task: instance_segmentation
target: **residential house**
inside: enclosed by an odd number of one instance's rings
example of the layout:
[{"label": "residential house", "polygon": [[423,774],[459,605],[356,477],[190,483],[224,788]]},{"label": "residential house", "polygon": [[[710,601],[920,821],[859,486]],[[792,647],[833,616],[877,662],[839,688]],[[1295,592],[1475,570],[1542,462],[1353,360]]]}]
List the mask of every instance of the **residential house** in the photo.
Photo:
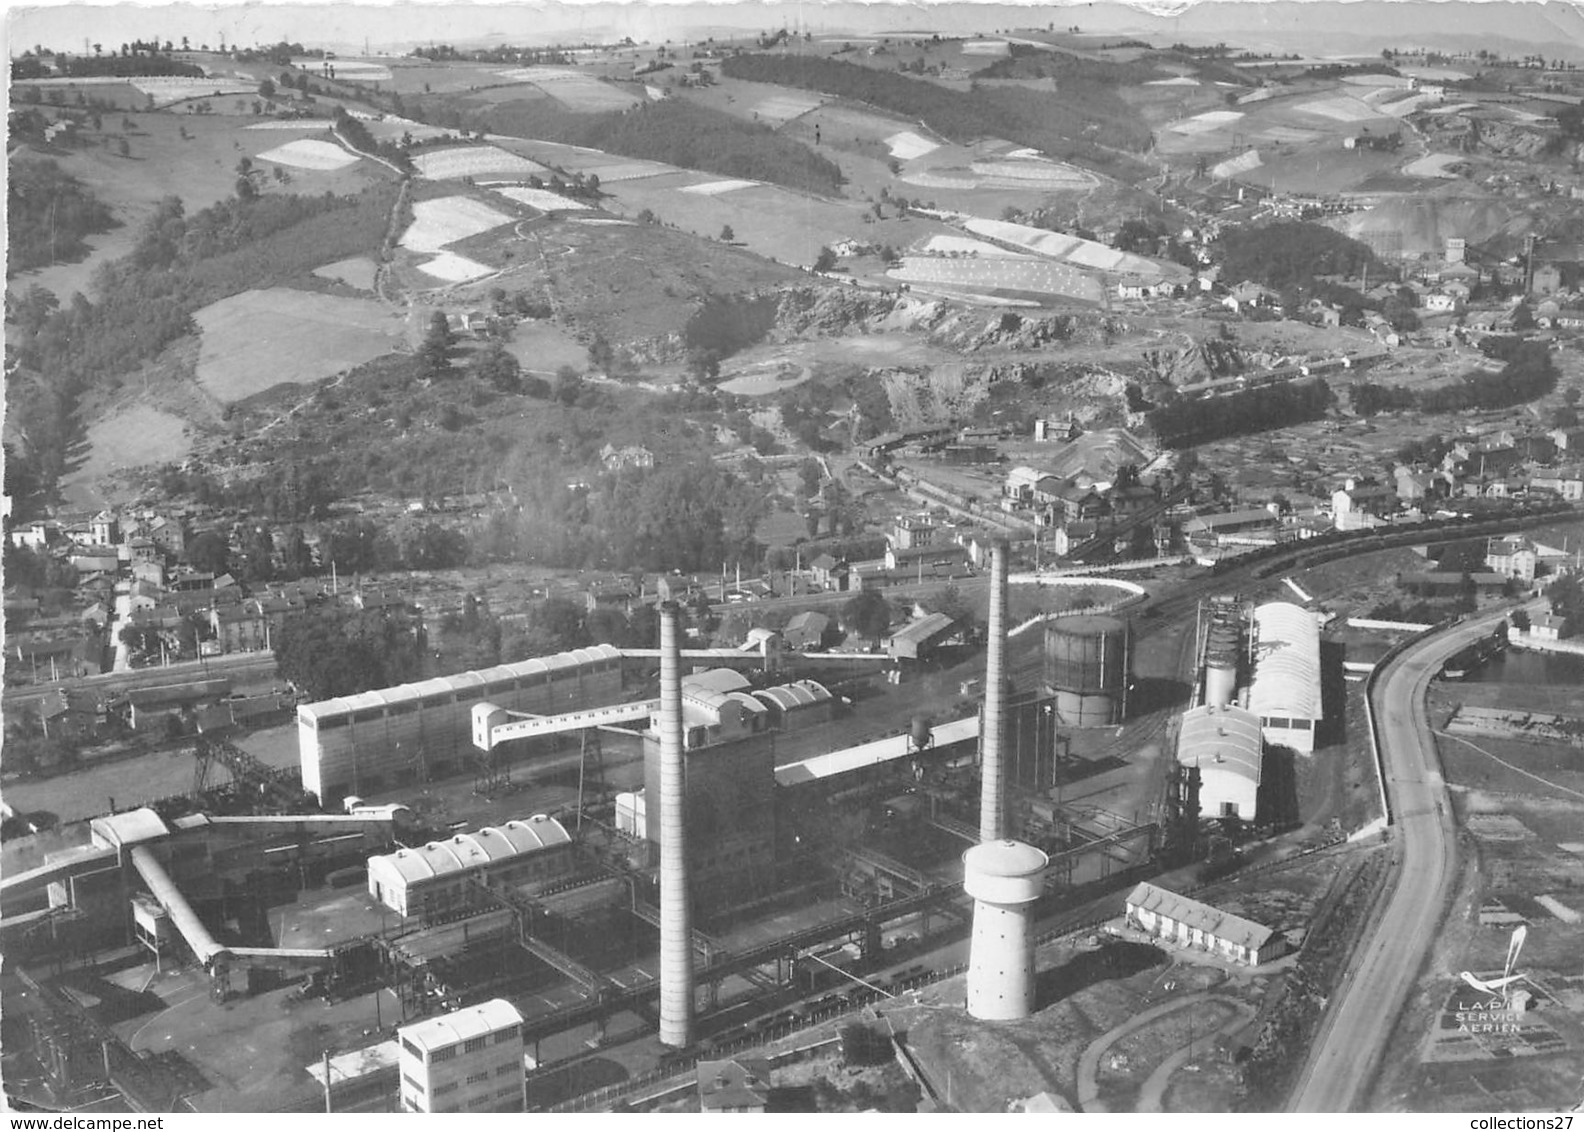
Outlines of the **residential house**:
[{"label": "residential house", "polygon": [[721,1060],[699,1060],[696,1069],[697,1086],[701,1113],[763,1113],[767,1110],[771,1089],[771,1072],[769,1059],[744,1057]]},{"label": "residential house", "polygon": [[14,546],[36,551],[41,551],[58,542],[62,541],[64,537],[58,523],[50,521],[36,521],[15,529],[10,532],[10,540]]},{"label": "residential house", "polygon": [[121,542],[120,524],[116,516],[106,510],[97,514],[89,521],[87,539],[92,545],[111,547]]},{"label": "residential house", "polygon": [[1051,478],[1049,474],[1028,466],[1017,466],[1008,472],[1003,488],[1003,496],[1020,503],[1027,504],[1034,504],[1036,487],[1042,479]]},{"label": "residential house", "polygon": [[1532,470],[1529,482],[1531,488],[1555,493],[1562,499],[1569,502],[1577,502],[1584,501],[1584,468],[1542,468]]},{"label": "residential house", "polygon": [[1558,450],[1575,454],[1584,452],[1584,427],[1557,428],[1549,434],[1555,443]]},{"label": "residential house", "polygon": [[1556,641],[1564,639],[1570,635],[1571,627],[1566,618],[1548,610],[1535,616],[1532,620],[1530,632],[1533,637],[1539,640]]},{"label": "residential house", "polygon": [[848,590],[851,570],[848,563],[825,552],[818,557],[809,565],[816,583],[825,591],[843,591]]},{"label": "residential house", "polygon": [[800,651],[819,649],[823,644],[825,635],[830,627],[830,617],[816,611],[804,611],[791,618],[783,630],[783,638],[788,648]]},{"label": "residential house", "polygon": [[938,529],[935,524],[927,520],[911,516],[905,516],[898,519],[891,535],[891,544],[898,549],[909,550],[932,545]]},{"label": "residential house", "polygon": [[1047,525],[1058,526],[1076,522],[1098,520],[1108,515],[1109,507],[1106,497],[1092,486],[1077,477],[1052,484],[1040,483],[1037,499],[1047,508]]},{"label": "residential house", "polygon": [[134,582],[143,582],[155,587],[164,588],[166,580],[164,564],[157,561],[142,560],[131,564],[130,575]]},{"label": "residential house", "polygon": [[1097,536],[1099,523],[1093,521],[1071,523],[1056,528],[1052,536],[1052,548],[1057,557],[1066,558],[1077,548]]},{"label": "residential house", "polygon": [[1426,469],[1417,469],[1402,464],[1394,469],[1393,475],[1398,499],[1405,504],[1415,504],[1425,500],[1440,497],[1446,494],[1446,481],[1436,472]]},{"label": "residential house", "polygon": [[1341,489],[1333,493],[1332,500],[1333,523],[1337,530],[1357,530],[1375,526],[1398,509],[1398,493],[1395,487],[1349,478]]},{"label": "residential house", "polygon": [[101,573],[114,574],[119,570],[120,561],[117,555],[102,553],[78,553],[70,555],[69,563],[82,575]]},{"label": "residential house", "polygon": [[146,536],[135,536],[126,542],[131,562],[147,561],[151,562],[160,561],[161,555],[157,544],[150,538]]},{"label": "residential house", "polygon": [[211,608],[209,612],[209,623],[221,653],[228,653],[262,651],[271,648],[269,622],[256,601],[245,601],[235,605]]},{"label": "residential house", "polygon": [[1443,289],[1437,289],[1426,294],[1423,299],[1423,306],[1426,311],[1432,314],[1451,313],[1457,308],[1457,300]]},{"label": "residential house", "polygon": [[1083,435],[1083,430],[1070,414],[1065,420],[1037,418],[1034,423],[1033,438],[1035,442],[1071,442]]},{"label": "residential house", "polygon": [[7,642],[7,677],[12,673],[11,660],[15,661],[18,673],[30,675],[33,680],[55,681],[68,678],[98,675],[103,671],[103,638],[96,634],[92,636],[53,636]]},{"label": "residential house", "polygon": [[180,518],[165,516],[157,516],[145,526],[144,534],[155,543],[161,552],[172,557],[181,557],[185,551],[187,534],[184,523]]},{"label": "residential house", "polygon": [[1488,542],[1484,563],[1491,571],[1525,583],[1532,583],[1536,577],[1538,564],[1538,555],[1534,544],[1521,536],[1513,535]]},{"label": "residential house", "polygon": [[631,468],[640,469],[654,468],[655,460],[653,452],[643,446],[627,446],[619,449],[608,443],[601,449],[600,456],[602,466],[608,471],[614,472]]},{"label": "residential house", "polygon": [[1235,313],[1261,307],[1273,307],[1279,305],[1280,298],[1277,293],[1252,281],[1244,281],[1231,288],[1222,301],[1222,305]]}]

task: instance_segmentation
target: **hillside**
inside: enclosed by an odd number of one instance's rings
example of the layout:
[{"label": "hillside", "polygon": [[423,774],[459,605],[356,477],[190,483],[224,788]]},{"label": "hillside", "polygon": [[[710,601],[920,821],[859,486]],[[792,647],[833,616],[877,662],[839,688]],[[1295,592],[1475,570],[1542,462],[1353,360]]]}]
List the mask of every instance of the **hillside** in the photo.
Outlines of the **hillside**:
[{"label": "hillside", "polygon": [[[466,115],[471,125],[487,132],[587,147],[631,158],[656,161],[731,177],[765,181],[820,195],[838,195],[843,179],[840,168],[805,145],[769,129],[682,99],[642,104],[632,110],[589,114],[567,110],[547,99],[506,101]],[[446,125],[459,100],[426,99],[421,103],[424,119]]]},{"label": "hillside", "polygon": [[801,88],[855,100],[921,122],[944,137],[962,144],[997,136],[1041,151],[1049,156],[1115,169],[1119,161],[1109,150],[1117,148],[1143,153],[1152,144],[1151,134],[1134,111],[1109,88],[1097,83],[1075,82],[1056,93],[1014,88],[975,88],[963,93],[931,82],[829,58],[753,54],[725,58],[721,69],[727,77]]}]

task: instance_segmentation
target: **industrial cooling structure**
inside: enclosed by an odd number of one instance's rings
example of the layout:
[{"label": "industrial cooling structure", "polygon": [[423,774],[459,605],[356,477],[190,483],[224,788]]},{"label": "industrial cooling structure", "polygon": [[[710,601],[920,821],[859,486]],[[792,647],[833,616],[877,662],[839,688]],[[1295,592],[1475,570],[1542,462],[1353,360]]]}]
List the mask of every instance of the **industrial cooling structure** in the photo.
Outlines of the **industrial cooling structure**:
[{"label": "industrial cooling structure", "polygon": [[1132,637],[1129,622],[1112,616],[1081,615],[1055,618],[1046,624],[1044,647],[1044,678],[1047,694],[1053,698],[1058,722],[1080,728],[1114,726],[1124,721],[1132,672]]}]

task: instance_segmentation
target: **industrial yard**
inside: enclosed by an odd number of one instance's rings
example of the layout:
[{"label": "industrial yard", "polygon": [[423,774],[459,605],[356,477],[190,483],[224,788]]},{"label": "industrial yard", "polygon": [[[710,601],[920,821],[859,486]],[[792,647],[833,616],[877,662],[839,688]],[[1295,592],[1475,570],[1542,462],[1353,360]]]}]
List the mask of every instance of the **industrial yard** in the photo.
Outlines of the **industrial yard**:
[{"label": "industrial yard", "polygon": [[[974,1018],[1039,1016],[1041,1030],[1130,969],[1146,998],[1190,1002],[1231,972],[1173,975],[1169,953],[1095,930],[1147,941],[1115,914],[1117,894],[1181,860],[1211,859],[1160,879],[1280,929],[1263,957],[1300,945],[1323,881],[1348,858],[1324,855],[1268,873],[1247,892],[1201,886],[1250,834],[1294,824],[1298,785],[1279,774],[1261,790],[1260,729],[1297,726],[1296,689],[1319,685],[1313,619],[1288,603],[1206,605],[1166,622],[1093,612],[1013,613],[1004,549],[992,563],[984,640],[907,629],[881,654],[790,651],[776,633],[756,630],[742,650],[683,648],[664,626],[659,650],[601,647],[299,708],[297,765],[281,771],[222,741],[201,746],[231,807],[258,788],[266,814],[227,817],[182,794],[91,822],[90,835],[49,858],[17,859],[6,880],[13,954],[48,954],[86,1026],[108,1025],[125,1057],[165,1067],[156,1076],[206,1110],[323,1104],[315,1059],[365,1049],[358,1073],[330,1087],[331,1104],[388,1106],[381,1035],[486,999],[508,1003],[525,1043],[529,1107],[577,1104],[589,1090],[634,1103],[679,1050],[692,1059],[727,1053],[880,1008],[911,1035],[927,1094],[952,1074],[953,1029],[903,1003],[963,1003]],[[1177,739],[1176,712],[1217,712],[1252,679],[1252,726],[1253,760],[1223,782],[1215,740]],[[972,933],[990,893],[1036,958],[1010,999]],[[1109,1036],[1107,1066],[1186,1062],[1168,1010],[1161,1030]],[[1216,990],[1220,1040],[1246,1031],[1277,967]],[[687,793],[667,836],[666,711],[682,728]],[[280,1033],[272,1054],[239,1079],[224,1070],[236,1053],[230,1034]],[[1105,1074],[1070,1077],[1064,1095],[1102,1108],[1131,1087]],[[1260,640],[1290,640],[1299,651],[1262,675]],[[916,707],[926,686],[958,705],[925,717]],[[129,940],[116,925],[129,884],[136,924]],[[321,798],[325,815],[291,814],[299,797]],[[678,830],[707,832],[668,860]],[[1016,1072],[972,1087],[1015,1089]],[[129,998],[80,988],[135,987]],[[674,895],[700,885],[680,913]],[[1199,814],[1219,819],[1207,842]]]}]

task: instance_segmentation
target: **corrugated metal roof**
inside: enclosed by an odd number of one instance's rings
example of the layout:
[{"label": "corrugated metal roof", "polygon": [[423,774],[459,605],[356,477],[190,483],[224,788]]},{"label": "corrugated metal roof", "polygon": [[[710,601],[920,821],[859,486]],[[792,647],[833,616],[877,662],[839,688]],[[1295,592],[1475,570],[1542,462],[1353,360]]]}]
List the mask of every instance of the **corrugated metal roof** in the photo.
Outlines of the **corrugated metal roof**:
[{"label": "corrugated metal roof", "polygon": [[803,680],[791,684],[779,686],[754,692],[752,696],[785,711],[831,700],[833,695],[822,685],[812,680]]},{"label": "corrugated metal roof", "polygon": [[1275,602],[1258,606],[1254,613],[1255,669],[1248,700],[1248,709],[1262,717],[1281,716],[1314,720],[1322,719],[1320,681],[1318,628],[1313,614],[1291,603]]},{"label": "corrugated metal roof", "polygon": [[1257,952],[1270,940],[1272,929],[1142,881],[1126,898],[1128,907],[1137,907],[1207,933],[1219,939]]},{"label": "corrugated metal roof", "polygon": [[425,1051],[439,1050],[478,1036],[485,1035],[512,1025],[521,1025],[524,1016],[506,999],[495,999],[444,1015],[399,1028],[399,1037]]},{"label": "corrugated metal roof", "polygon": [[449,694],[477,688],[504,679],[562,671],[620,657],[622,651],[606,643],[592,647],[454,675],[380,689],[303,705],[298,708],[298,719],[318,721],[368,709],[416,701],[432,695]]},{"label": "corrugated metal roof", "polygon": [[153,809],[146,807],[93,819],[90,823],[91,838],[97,843],[112,848],[118,848],[164,837],[169,834],[169,829]]},{"label": "corrugated metal roof", "polygon": [[724,693],[742,690],[751,687],[751,682],[739,672],[725,668],[717,668],[705,672],[692,674],[684,677],[682,683],[684,691],[694,689]]},{"label": "corrugated metal roof", "polygon": [[943,613],[931,613],[899,630],[890,637],[891,642],[904,641],[916,643],[924,643],[951,631],[955,625],[954,620]]},{"label": "corrugated metal roof", "polygon": [[407,884],[483,866],[568,842],[572,838],[556,819],[543,815],[536,815],[524,821],[510,821],[499,827],[485,827],[473,833],[456,835],[448,839],[369,858],[370,870],[390,871]]},{"label": "corrugated metal roof", "polygon": [[1262,739],[1259,717],[1252,712],[1231,705],[1220,707],[1205,705],[1183,713],[1177,747],[1177,760],[1182,765],[1212,768],[1238,774],[1258,785],[1261,773]]}]

